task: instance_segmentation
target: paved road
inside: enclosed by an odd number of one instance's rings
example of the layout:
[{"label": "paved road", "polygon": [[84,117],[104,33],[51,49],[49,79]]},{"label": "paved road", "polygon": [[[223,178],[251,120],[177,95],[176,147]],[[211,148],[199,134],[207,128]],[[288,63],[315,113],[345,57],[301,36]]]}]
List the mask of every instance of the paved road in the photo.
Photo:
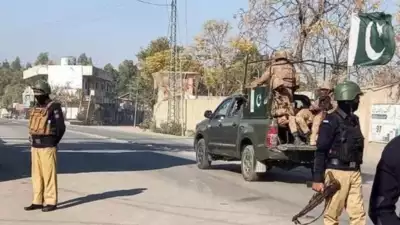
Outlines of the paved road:
[{"label": "paved road", "polygon": [[[222,224],[281,225],[292,224],[289,219],[305,205],[312,193],[304,184],[309,178],[307,170],[303,169],[287,172],[276,169],[271,170],[263,181],[251,183],[243,181],[238,163],[217,163],[212,170],[202,171],[197,169],[191,145],[192,140],[187,138],[175,138],[148,134],[120,132],[114,129],[70,126],[59,148],[59,187],[60,209],[52,213],[32,212],[23,212],[23,206],[30,204],[31,196],[30,172],[29,167],[30,162],[26,123],[19,121],[0,120],[0,197],[1,201],[0,224],[22,225],[29,224],[108,224],[126,225],[130,224],[153,225],[198,224],[217,225]],[[373,176],[367,172],[364,176],[364,193],[367,201]],[[317,216],[320,212],[319,208],[311,216]],[[367,171],[372,171],[373,165],[369,165]],[[343,221],[347,221],[347,216],[343,216]],[[319,221],[315,224],[323,224]]]}]

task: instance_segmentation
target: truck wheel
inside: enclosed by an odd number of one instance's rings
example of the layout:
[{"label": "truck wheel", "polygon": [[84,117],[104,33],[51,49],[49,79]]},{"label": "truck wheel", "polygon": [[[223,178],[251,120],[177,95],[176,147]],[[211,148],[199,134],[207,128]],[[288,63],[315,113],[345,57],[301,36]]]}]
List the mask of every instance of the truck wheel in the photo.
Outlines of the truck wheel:
[{"label": "truck wheel", "polygon": [[201,139],[197,142],[195,152],[196,150],[196,159],[197,165],[199,169],[209,169],[211,165],[211,162],[208,157],[208,149],[204,139]]},{"label": "truck wheel", "polygon": [[259,179],[259,175],[256,172],[256,160],[255,155],[254,148],[252,145],[248,145],[244,147],[241,157],[241,170],[243,177],[246,181],[256,181]]}]

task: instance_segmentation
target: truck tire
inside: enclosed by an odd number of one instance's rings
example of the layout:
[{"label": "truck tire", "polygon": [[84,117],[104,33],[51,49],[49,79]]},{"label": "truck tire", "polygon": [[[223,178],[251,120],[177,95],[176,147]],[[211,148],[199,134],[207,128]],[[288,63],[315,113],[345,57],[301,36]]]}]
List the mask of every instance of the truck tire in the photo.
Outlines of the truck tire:
[{"label": "truck tire", "polygon": [[204,139],[201,139],[197,142],[195,152],[196,150],[196,159],[197,165],[199,169],[209,169],[211,166],[211,162],[209,159],[208,153],[208,149]]},{"label": "truck tire", "polygon": [[249,181],[256,181],[260,178],[259,177],[258,173],[256,173],[256,161],[254,148],[252,145],[249,145],[245,146],[242,152],[241,159],[241,170],[244,180]]}]

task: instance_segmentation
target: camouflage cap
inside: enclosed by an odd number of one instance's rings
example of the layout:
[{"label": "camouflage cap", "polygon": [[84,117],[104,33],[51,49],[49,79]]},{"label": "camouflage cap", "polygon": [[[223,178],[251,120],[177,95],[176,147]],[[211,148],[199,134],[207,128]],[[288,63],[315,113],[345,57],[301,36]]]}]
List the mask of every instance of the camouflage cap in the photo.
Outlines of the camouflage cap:
[{"label": "camouflage cap", "polygon": [[45,81],[38,81],[32,88],[35,96],[42,95],[49,95],[51,93],[51,89],[49,84]]},{"label": "camouflage cap", "polygon": [[351,101],[355,99],[356,99],[356,97],[363,94],[359,85],[354,82],[350,81],[345,81],[345,82],[338,84],[335,88],[334,93],[334,97],[336,101]]},{"label": "camouflage cap", "polygon": [[330,81],[326,81],[319,87],[320,91],[322,89],[329,90],[333,90],[333,87]]},{"label": "camouflage cap", "polygon": [[288,59],[290,58],[289,55],[288,51],[283,49],[282,50],[278,50],[273,53],[272,58],[273,60],[284,59]]}]

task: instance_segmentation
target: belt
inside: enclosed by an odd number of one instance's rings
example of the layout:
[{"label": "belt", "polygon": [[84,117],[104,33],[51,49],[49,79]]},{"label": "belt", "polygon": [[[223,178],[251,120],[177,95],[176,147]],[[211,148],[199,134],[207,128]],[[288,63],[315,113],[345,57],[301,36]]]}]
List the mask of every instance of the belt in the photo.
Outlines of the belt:
[{"label": "belt", "polygon": [[329,158],[328,163],[335,166],[345,166],[351,168],[356,168],[360,165],[358,164],[360,163],[354,162],[345,163],[339,160],[334,158],[335,159],[330,159]]}]

